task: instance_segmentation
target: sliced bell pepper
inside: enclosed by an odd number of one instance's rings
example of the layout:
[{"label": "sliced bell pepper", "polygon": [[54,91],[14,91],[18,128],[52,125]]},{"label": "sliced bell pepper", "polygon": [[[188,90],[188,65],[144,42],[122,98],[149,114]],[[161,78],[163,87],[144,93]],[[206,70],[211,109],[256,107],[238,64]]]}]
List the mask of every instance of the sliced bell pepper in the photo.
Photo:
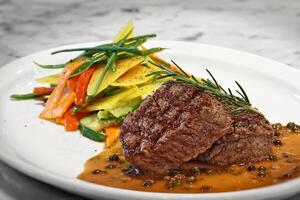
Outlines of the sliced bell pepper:
[{"label": "sliced bell pepper", "polygon": [[76,106],[80,106],[84,103],[86,95],[87,95],[87,89],[91,78],[96,69],[96,67],[91,67],[93,68],[90,68],[84,72],[80,74],[78,79],[77,86],[75,92],[75,104]]},{"label": "sliced bell pepper", "polygon": [[79,124],[80,119],[87,116],[88,115],[90,115],[90,113],[73,113],[72,111],[72,107],[70,107],[64,115],[64,122],[65,130],[68,131],[74,131],[78,130]]}]

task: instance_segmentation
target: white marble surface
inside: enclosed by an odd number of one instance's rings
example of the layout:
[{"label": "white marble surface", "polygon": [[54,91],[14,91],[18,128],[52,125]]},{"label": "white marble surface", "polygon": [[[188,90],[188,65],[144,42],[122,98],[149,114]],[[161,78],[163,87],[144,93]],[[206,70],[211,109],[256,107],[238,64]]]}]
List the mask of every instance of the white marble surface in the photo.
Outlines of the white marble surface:
[{"label": "white marble surface", "polygon": [[[188,0],[184,1],[166,0],[143,1],[139,0],[128,1],[120,0],[103,1],[65,0],[0,0],[0,66],[24,55],[41,50],[65,44],[104,40],[111,39],[117,29],[129,19],[133,19],[139,33],[158,33],[158,39],[167,40],[180,40],[211,44],[233,48],[253,53],[274,59],[291,66],[300,69],[300,0]],[[21,174],[0,162],[0,199],[28,200],[37,199],[53,199],[57,200],[82,199],[32,179]],[[299,200],[300,196],[296,196],[290,200]]]}]

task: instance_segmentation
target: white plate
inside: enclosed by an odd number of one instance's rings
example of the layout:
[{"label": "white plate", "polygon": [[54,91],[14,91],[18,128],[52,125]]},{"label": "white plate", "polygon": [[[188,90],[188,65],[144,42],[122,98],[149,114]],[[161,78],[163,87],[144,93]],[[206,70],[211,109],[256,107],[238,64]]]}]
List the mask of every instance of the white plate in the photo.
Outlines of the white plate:
[{"label": "white plate", "polygon": [[[45,70],[35,67],[32,61],[43,63],[58,63],[65,62],[76,54],[68,53],[51,56],[50,52],[59,49],[74,47],[95,46],[95,42],[61,47],[36,53],[17,60],[0,68],[0,88],[1,92],[0,103],[0,155],[2,160],[18,170],[30,176],[74,193],[95,199],[103,197],[115,199],[149,199],[153,200],[160,199],[204,199],[208,200],[217,199],[223,200],[228,199],[260,199],[288,197],[300,191],[300,179],[296,179],[277,185],[258,189],[235,192],[204,194],[168,194],[141,192],[119,189],[94,184],[75,179],[81,171],[86,160],[100,152],[104,145],[89,140],[83,137],[78,133],[66,133],[62,127],[39,119],[38,114],[43,108],[34,101],[17,102],[9,100],[9,95],[13,93],[22,93],[30,91],[35,84],[35,79],[44,75],[53,73],[53,70]],[[234,80],[239,81],[247,91],[254,105],[258,107],[266,116],[272,122],[300,121],[300,86],[299,82],[300,71],[277,62],[254,55],[233,50],[213,46],[189,43],[164,41],[151,41],[148,46],[159,46],[171,48],[162,53],[163,57],[174,60],[190,72],[202,76],[208,75],[203,71],[206,67],[227,87],[234,85]]]}]

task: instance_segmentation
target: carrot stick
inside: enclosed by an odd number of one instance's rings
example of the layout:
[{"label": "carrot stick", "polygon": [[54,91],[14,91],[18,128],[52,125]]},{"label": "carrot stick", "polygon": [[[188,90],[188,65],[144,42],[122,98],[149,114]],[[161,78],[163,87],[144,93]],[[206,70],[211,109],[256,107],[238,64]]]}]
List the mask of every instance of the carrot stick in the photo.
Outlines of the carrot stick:
[{"label": "carrot stick", "polygon": [[79,75],[79,79],[78,80],[76,89],[75,94],[75,104],[76,106],[80,106],[84,103],[86,95],[87,95],[87,90],[91,77],[95,71],[96,69],[96,67],[92,67],[87,70]]},{"label": "carrot stick", "polygon": [[63,117],[59,117],[61,118],[56,118],[54,121],[55,123],[60,125],[64,125],[64,121],[65,121]]},{"label": "carrot stick", "polygon": [[120,127],[121,126],[111,126],[104,129],[104,130],[106,137],[106,146],[109,147],[117,141],[119,137]]},{"label": "carrot stick", "polygon": [[85,60],[85,58],[81,58],[68,63],[65,67],[59,79],[58,85],[57,86],[51,94],[46,104],[44,109],[40,115],[40,118],[45,119],[53,119],[57,118],[62,117],[64,113],[70,106],[74,101],[75,97],[75,93],[68,87],[67,86],[67,82],[71,75]]},{"label": "carrot stick", "polygon": [[34,95],[39,96],[43,95],[47,95],[51,94],[51,92],[55,89],[51,87],[35,87],[33,90]]},{"label": "carrot stick", "polygon": [[67,86],[63,92],[63,95],[61,97],[57,102],[57,106],[54,108],[53,108],[52,112],[53,114],[59,116],[57,117],[62,117],[63,115],[67,110],[73,103],[75,99],[75,93],[68,87]]}]

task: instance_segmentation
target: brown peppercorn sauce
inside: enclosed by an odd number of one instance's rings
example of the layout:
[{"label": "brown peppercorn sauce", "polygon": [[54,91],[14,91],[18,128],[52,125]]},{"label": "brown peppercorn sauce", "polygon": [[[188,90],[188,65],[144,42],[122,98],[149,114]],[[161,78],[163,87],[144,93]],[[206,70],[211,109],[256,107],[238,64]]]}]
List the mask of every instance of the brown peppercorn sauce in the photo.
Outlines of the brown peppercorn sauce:
[{"label": "brown peppercorn sauce", "polygon": [[[274,124],[275,133],[273,149],[272,155],[266,161],[238,166],[230,166],[221,168],[218,166],[210,166],[197,163],[190,163],[183,167],[193,168],[189,170],[173,170],[170,174],[163,177],[159,177],[140,172],[131,167],[126,161],[123,155],[120,142],[111,147],[106,149],[99,155],[92,158],[85,163],[85,169],[78,177],[79,179],[98,184],[114,187],[133,190],[154,192],[183,193],[198,193],[219,192],[236,191],[257,188],[280,183],[300,176],[300,140],[299,127],[291,123],[287,127],[279,124]],[[278,144],[280,140],[281,145]]]}]

